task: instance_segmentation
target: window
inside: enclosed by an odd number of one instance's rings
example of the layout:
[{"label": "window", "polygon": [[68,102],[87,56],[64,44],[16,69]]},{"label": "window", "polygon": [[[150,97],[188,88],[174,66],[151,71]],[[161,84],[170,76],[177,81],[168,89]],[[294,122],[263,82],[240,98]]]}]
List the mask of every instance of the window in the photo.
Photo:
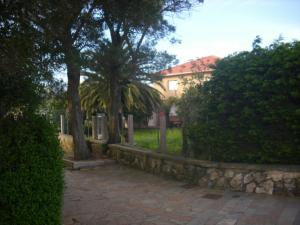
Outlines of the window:
[{"label": "window", "polygon": [[168,90],[169,89],[170,91],[174,91],[178,89],[178,84],[177,80],[170,80],[168,84],[169,84]]}]

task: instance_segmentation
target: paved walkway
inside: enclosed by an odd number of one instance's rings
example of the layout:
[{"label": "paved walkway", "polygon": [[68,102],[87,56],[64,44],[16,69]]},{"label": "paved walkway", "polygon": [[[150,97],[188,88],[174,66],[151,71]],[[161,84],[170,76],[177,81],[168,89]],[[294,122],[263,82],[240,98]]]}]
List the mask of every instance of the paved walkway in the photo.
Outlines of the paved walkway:
[{"label": "paved walkway", "polygon": [[71,171],[67,170],[65,173],[66,187],[64,199],[64,208],[63,217],[64,225],[176,225],[180,224],[193,225],[300,225],[300,198],[250,194],[234,192],[227,192],[205,189],[188,185],[183,183],[165,179],[151,175],[141,171],[131,169],[117,165],[107,166],[89,170]]}]

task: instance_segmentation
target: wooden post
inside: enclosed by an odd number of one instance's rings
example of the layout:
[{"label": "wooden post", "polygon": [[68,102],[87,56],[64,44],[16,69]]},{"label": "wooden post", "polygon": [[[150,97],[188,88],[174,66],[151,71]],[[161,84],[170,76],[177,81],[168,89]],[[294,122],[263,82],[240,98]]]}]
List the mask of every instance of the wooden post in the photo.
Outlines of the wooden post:
[{"label": "wooden post", "polygon": [[128,141],[129,145],[134,145],[134,132],[133,119],[133,115],[129,114],[128,117]]},{"label": "wooden post", "polygon": [[159,151],[162,153],[167,153],[167,149],[166,136],[166,116],[164,112],[160,112],[159,114],[160,128],[160,142]]},{"label": "wooden post", "polygon": [[64,127],[65,121],[64,115],[60,115],[60,125],[61,129],[60,127],[61,133],[62,134],[64,134],[65,126]]},{"label": "wooden post", "polygon": [[97,120],[96,116],[92,116],[92,137],[93,139],[97,139]]}]

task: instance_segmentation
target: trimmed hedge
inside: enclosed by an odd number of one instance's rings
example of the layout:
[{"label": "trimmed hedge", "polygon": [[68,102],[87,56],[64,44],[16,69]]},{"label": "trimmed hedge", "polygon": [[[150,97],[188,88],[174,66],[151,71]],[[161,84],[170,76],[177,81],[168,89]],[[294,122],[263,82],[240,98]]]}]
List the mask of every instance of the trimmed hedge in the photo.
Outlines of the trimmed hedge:
[{"label": "trimmed hedge", "polygon": [[61,220],[62,199],[63,191],[63,172],[62,153],[55,130],[44,118],[36,115],[25,115],[20,117],[8,116],[0,121],[0,219],[0,225],[6,225],[10,224],[21,225],[61,225]]},{"label": "trimmed hedge", "polygon": [[[220,161],[237,162],[300,164],[300,42],[286,43],[276,42],[269,47],[263,48],[259,46],[260,39],[256,39],[253,45],[253,50],[249,52],[243,52],[229,56],[221,60],[217,64],[211,80],[187,93],[183,99],[182,106],[185,111],[186,125],[188,141],[190,147],[198,158]],[[191,105],[192,109],[187,110]]]}]

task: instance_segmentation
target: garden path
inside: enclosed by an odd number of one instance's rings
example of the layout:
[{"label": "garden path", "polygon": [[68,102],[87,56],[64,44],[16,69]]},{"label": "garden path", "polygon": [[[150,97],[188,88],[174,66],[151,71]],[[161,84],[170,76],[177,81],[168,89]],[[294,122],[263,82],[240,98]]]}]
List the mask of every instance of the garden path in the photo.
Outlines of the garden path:
[{"label": "garden path", "polygon": [[188,225],[300,225],[300,198],[279,196],[271,196],[259,194],[252,194],[204,189],[199,187],[187,185],[181,182],[166,179],[148,174],[144,172],[117,165],[109,165],[87,170],[65,170],[65,179],[66,187],[64,197],[64,202],[63,219],[64,225],[179,225],[183,224]]}]

